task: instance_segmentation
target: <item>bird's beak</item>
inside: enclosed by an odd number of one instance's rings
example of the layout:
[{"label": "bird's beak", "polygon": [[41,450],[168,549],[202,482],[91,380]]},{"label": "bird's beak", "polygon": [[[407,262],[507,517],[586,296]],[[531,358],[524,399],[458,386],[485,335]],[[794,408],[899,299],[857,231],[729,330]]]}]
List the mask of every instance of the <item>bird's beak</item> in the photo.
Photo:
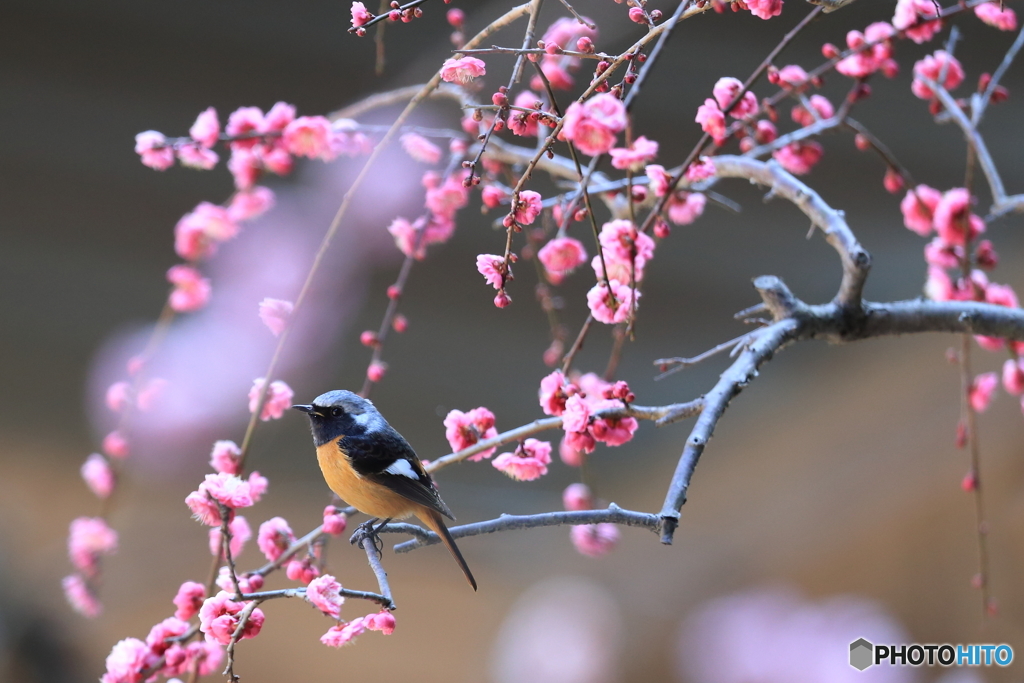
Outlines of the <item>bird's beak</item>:
[{"label": "bird's beak", "polygon": [[293,405],[292,408],[309,414],[315,414],[315,410],[314,406],[309,404],[303,405]]}]

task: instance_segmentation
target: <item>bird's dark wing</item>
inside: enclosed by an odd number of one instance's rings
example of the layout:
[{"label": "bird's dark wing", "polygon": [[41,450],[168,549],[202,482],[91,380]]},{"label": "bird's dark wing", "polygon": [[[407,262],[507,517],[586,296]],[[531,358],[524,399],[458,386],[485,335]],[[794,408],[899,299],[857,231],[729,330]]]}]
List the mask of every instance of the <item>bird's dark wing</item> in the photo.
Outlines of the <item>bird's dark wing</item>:
[{"label": "bird's dark wing", "polygon": [[362,476],[391,490],[407,499],[422,505],[454,520],[452,513],[437,492],[429,475],[424,469],[415,452],[405,439],[393,429],[388,432],[346,436],[339,440],[338,445],[347,456],[355,470]]}]

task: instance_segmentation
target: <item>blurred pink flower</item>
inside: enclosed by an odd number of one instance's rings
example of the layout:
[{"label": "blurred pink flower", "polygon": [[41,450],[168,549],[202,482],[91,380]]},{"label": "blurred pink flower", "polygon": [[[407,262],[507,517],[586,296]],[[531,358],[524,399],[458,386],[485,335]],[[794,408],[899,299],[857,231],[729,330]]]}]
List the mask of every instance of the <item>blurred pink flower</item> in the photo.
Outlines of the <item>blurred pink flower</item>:
[{"label": "blurred pink flower", "polygon": [[581,554],[593,557],[599,557],[611,551],[619,543],[620,532],[616,524],[606,523],[590,525],[574,525],[570,531],[572,543]]},{"label": "blurred pink flower", "polygon": [[942,197],[940,192],[926,185],[920,184],[910,190],[901,202],[900,207],[906,227],[924,237],[929,235],[933,229],[933,214]]},{"label": "blurred pink flower", "polygon": [[421,135],[413,132],[402,134],[400,140],[403,148],[408,155],[413,159],[419,162],[429,164],[435,164],[439,162],[443,153],[440,148]]},{"label": "blurred pink flower", "polygon": [[[742,82],[732,77],[723,77],[716,82],[713,88],[713,96],[719,107],[723,112],[743,88]],[[728,114],[734,118],[741,119],[756,114],[758,107],[756,96],[751,92],[747,91],[742,98]]]},{"label": "blurred pink flower", "polygon": [[[232,601],[230,593],[223,591],[205,601],[199,612],[200,624],[200,631],[205,634],[207,639],[227,646],[231,641],[232,636],[239,624],[239,613],[245,609],[246,603]],[[258,608],[254,608],[250,614],[246,624],[243,628],[240,639],[253,638],[259,634],[265,619],[263,612]]]},{"label": "blurred pink flower", "polygon": [[985,231],[985,224],[981,218],[970,211],[971,201],[971,196],[965,188],[955,188],[944,193],[935,208],[933,219],[934,225],[939,237],[946,243],[963,246]]},{"label": "blurred pink flower", "polygon": [[321,157],[330,151],[330,140],[332,135],[331,122],[322,116],[298,117],[285,127],[282,136],[282,140],[286,150],[290,153],[297,156],[304,156],[312,159]]},{"label": "blurred pink flower", "polygon": [[240,462],[241,450],[235,442],[228,440],[219,440],[214,443],[211,453],[210,465],[217,472],[232,474],[237,475],[240,471]]},{"label": "blurred pink flower", "polygon": [[[286,410],[291,406],[295,394],[286,383],[280,380],[271,381],[259,418],[263,421],[281,418]],[[256,378],[248,395],[250,412],[254,412],[258,409],[259,396],[266,381],[265,378]]]},{"label": "blurred pink flower", "polygon": [[932,39],[942,28],[942,20],[937,18],[937,10],[935,4],[930,0],[897,0],[892,26],[896,29],[903,32],[916,43],[921,44]]},{"label": "blurred pink flower", "polygon": [[219,155],[215,152],[199,145],[189,144],[185,144],[177,147],[176,152],[177,157],[182,166],[195,169],[204,170],[209,170],[214,168],[219,161]]},{"label": "blurred pink flower", "polygon": [[684,225],[692,223],[703,214],[706,203],[706,197],[703,193],[695,192],[681,192],[675,194],[668,203],[667,212],[668,217],[675,225]]},{"label": "blurred pink flower", "polygon": [[294,307],[293,302],[267,297],[259,305],[259,317],[275,336],[279,336],[284,330]]},{"label": "blurred pink flower", "polygon": [[257,218],[273,207],[275,202],[275,196],[272,190],[263,186],[254,186],[244,191],[239,191],[235,193],[228,208],[228,217],[231,221],[238,222]]},{"label": "blurred pink flower", "polygon": [[218,503],[227,507],[230,515],[237,508],[250,507],[253,503],[249,483],[242,480],[236,475],[225,473],[208,474],[195,492],[191,492],[186,498],[185,502],[197,520],[208,526],[219,526],[221,522],[221,515]]},{"label": "blurred pink flower", "polygon": [[308,584],[319,575],[319,569],[312,564],[311,558],[307,557],[301,560],[293,559],[287,563],[285,569],[286,577],[290,580]]},{"label": "blurred pink flower", "polygon": [[108,388],[105,395],[105,401],[108,408],[114,412],[120,412],[132,404],[132,389],[130,383],[123,381],[112,383]]},{"label": "blurred pink flower", "polygon": [[168,302],[171,308],[178,312],[191,312],[201,309],[208,303],[212,290],[209,279],[203,277],[198,270],[190,266],[180,264],[170,267],[167,273],[167,279],[174,287],[169,296]]},{"label": "blurred pink flower", "polygon": [[653,161],[657,156],[659,145],[656,141],[648,140],[645,136],[640,136],[627,148],[614,148],[609,151],[612,158],[612,167],[622,170],[630,169],[634,172],[640,172],[648,162]]},{"label": "blurred pink flower", "polygon": [[396,621],[392,613],[386,610],[381,610],[380,612],[364,616],[364,623],[367,629],[376,631],[380,631],[385,635],[389,635],[394,632]]},{"label": "blurred pink flower", "polygon": [[[829,119],[834,115],[835,111],[833,106],[829,100],[823,96],[814,93],[808,100],[818,119]],[[802,126],[810,126],[816,121],[815,116],[802,105],[795,105],[791,111],[792,120]]]},{"label": "blurred pink flower", "polygon": [[555,370],[541,380],[539,391],[539,402],[544,413],[553,416],[558,416],[564,413],[568,396],[566,389],[566,379],[561,371]]},{"label": "blurred pink flower", "polygon": [[695,121],[701,126],[702,130],[713,138],[716,144],[722,145],[725,141],[726,127],[725,117],[714,99],[709,98],[698,108]]},{"label": "blurred pink flower", "polygon": [[590,488],[585,484],[577,482],[569,485],[564,491],[562,498],[565,509],[569,511],[579,511],[591,509],[593,506],[593,497]]},{"label": "blurred pink flower", "polygon": [[120,641],[114,646],[106,659],[106,671],[100,679],[101,683],[140,683],[143,679],[142,672],[157,660],[157,656],[153,654],[145,643],[135,638],[128,638]]},{"label": "blurred pink flower", "polygon": [[1003,31],[1012,31],[1017,29],[1017,21],[1016,14],[1011,8],[1007,7],[1000,9],[1001,5],[997,2],[990,2],[975,6],[974,10],[977,17],[987,24]]},{"label": "blurred pink flower", "polygon": [[339,619],[341,608],[345,600],[340,593],[342,586],[334,577],[329,574],[325,574],[312,580],[307,586],[305,596],[308,601],[327,615],[335,619]]},{"label": "blurred pink flower", "polygon": [[744,0],[744,3],[753,15],[764,20],[780,15],[782,11],[783,0]]},{"label": "blurred pink flower", "polygon": [[89,456],[80,469],[81,476],[92,492],[101,499],[107,498],[112,493],[115,483],[115,475],[106,458],[96,452]]},{"label": "blurred pink flower", "polygon": [[539,250],[538,257],[547,272],[557,276],[563,276],[573,270],[586,261],[587,255],[583,244],[574,238],[566,237],[560,237],[551,240]]},{"label": "blurred pink flower", "polygon": [[164,135],[156,131],[145,131],[136,135],[135,152],[140,155],[143,164],[156,170],[165,170],[174,164],[174,151],[171,147],[166,145],[166,139]]},{"label": "blurred pink flower", "polygon": [[588,306],[596,321],[608,324],[614,324],[626,321],[630,315],[636,299],[640,298],[641,293],[633,289],[627,284],[622,284],[613,279],[607,283],[601,282],[597,283],[587,294]]},{"label": "blurred pink flower", "polygon": [[[240,107],[230,114],[224,132],[230,137],[244,136],[265,131],[265,125],[263,111],[257,107]],[[260,142],[259,137],[250,137],[242,140],[231,141],[230,145],[232,149],[250,149]]]},{"label": "blurred pink flower", "polygon": [[130,451],[128,442],[121,433],[120,431],[114,430],[107,434],[104,438],[102,444],[102,449],[105,454],[114,458],[122,459],[128,456]]},{"label": "blurred pink flower", "polygon": [[[932,99],[936,94],[920,78],[926,78],[936,83],[949,91],[954,90],[963,82],[965,75],[963,68],[957,59],[949,54],[944,50],[938,50],[932,55],[928,55],[916,62],[913,69],[915,77],[911,85],[911,89],[914,95],[922,99]],[[939,77],[945,74],[943,82],[939,82]]]},{"label": "blurred pink flower", "polygon": [[347,525],[347,516],[332,505],[328,505],[324,510],[323,517],[323,532],[335,536],[341,535],[345,530]]},{"label": "blurred pink flower", "polygon": [[196,120],[190,128],[189,133],[191,138],[202,145],[207,148],[211,148],[217,143],[220,132],[220,126],[216,110],[215,108],[211,106],[199,114]]},{"label": "blurred pink flower", "polygon": [[645,173],[649,180],[650,189],[659,197],[664,196],[669,190],[672,180],[672,176],[668,174],[662,165],[652,165],[645,166]]},{"label": "blurred pink flower", "polygon": [[973,380],[969,392],[969,401],[972,408],[975,412],[985,412],[990,404],[993,394],[999,384],[999,380],[996,372],[988,372],[976,376]]},{"label": "blurred pink flower", "polygon": [[[233,559],[237,559],[243,550],[245,543],[252,538],[251,528],[244,516],[238,515],[229,524],[229,530],[231,535],[230,550]],[[222,549],[223,539],[220,528],[209,529],[209,548],[212,556],[222,556]]]},{"label": "blurred pink flower", "polygon": [[332,628],[319,639],[323,644],[332,647],[340,647],[348,644],[365,631],[366,627],[362,619],[360,618],[344,624],[331,627]]},{"label": "blurred pink flower", "polygon": [[176,595],[173,600],[173,604],[176,606],[175,617],[184,620],[188,620],[197,614],[202,604],[206,597],[206,591],[204,585],[199,583],[190,581],[186,581],[180,586]]},{"label": "blurred pink flower", "polygon": [[[590,432],[596,440],[610,446],[619,446],[631,440],[638,427],[637,419],[630,417],[621,418],[599,418],[594,420],[590,427]],[[617,399],[599,401],[593,404],[592,409],[595,412],[603,410],[623,408],[623,403]]]},{"label": "blurred pink flower", "polygon": [[1024,391],[1024,362],[1019,358],[1014,359],[1009,359],[1004,362],[1002,373],[1002,383],[1005,390],[1012,395],[1021,395]]},{"label": "blurred pink flower", "polygon": [[521,481],[533,481],[548,473],[547,466],[551,461],[550,453],[551,447],[550,443],[528,437],[516,451],[503,453],[497,456],[491,463],[494,467],[514,479]]},{"label": "blurred pink flower", "polygon": [[95,574],[99,557],[104,554],[111,554],[116,552],[118,544],[118,534],[108,526],[105,520],[101,518],[78,517],[70,523],[68,542],[68,554],[73,565],[87,576],[91,576]]},{"label": "blurred pink flower", "polygon": [[259,528],[257,536],[257,545],[268,561],[275,562],[290,546],[295,541],[295,537],[290,527],[285,519],[281,517],[275,517],[262,523]]},{"label": "blurred pink flower", "polygon": [[71,574],[62,580],[63,591],[68,602],[74,610],[88,618],[94,618],[102,612],[102,605],[92,592],[83,578],[78,574]]},{"label": "blurred pink flower", "polygon": [[786,170],[796,175],[802,175],[808,173],[820,160],[823,154],[823,148],[816,141],[800,141],[791,143],[773,152],[773,158]]}]

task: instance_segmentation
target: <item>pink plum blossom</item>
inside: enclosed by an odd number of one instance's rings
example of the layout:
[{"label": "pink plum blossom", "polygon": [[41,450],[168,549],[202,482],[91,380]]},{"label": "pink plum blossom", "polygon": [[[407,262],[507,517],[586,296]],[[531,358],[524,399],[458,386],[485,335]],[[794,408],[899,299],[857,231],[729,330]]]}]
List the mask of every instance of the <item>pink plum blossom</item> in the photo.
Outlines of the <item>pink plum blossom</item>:
[{"label": "pink plum blossom", "polygon": [[486,74],[486,66],[484,62],[477,58],[469,56],[465,56],[460,58],[449,58],[443,64],[441,70],[441,79],[447,82],[465,85],[477,78]]},{"label": "pink plum blossom", "polygon": [[648,177],[650,188],[658,197],[664,196],[669,190],[671,186],[672,178],[662,165],[652,165],[645,166],[645,173]]},{"label": "pink plum blossom", "polygon": [[[445,435],[454,453],[473,446],[479,441],[496,437],[498,433],[495,426],[495,415],[485,407],[479,407],[464,413],[458,410],[453,410],[449,412],[443,423],[446,429]],[[496,451],[495,447],[480,452],[470,457],[470,461],[478,461],[489,457]]]},{"label": "pink plum blossom", "polygon": [[585,459],[586,451],[578,450],[574,445],[576,439],[570,441],[568,432],[559,444],[559,456],[563,463],[571,467],[581,467]]},{"label": "pink plum blossom", "polygon": [[982,219],[970,211],[971,197],[966,188],[955,188],[943,194],[934,211],[933,222],[939,237],[948,244],[963,245],[972,240],[985,230],[985,225]]},{"label": "pink plum blossom", "polygon": [[726,135],[726,126],[725,117],[717,103],[714,99],[709,98],[698,108],[695,120],[701,126],[702,130],[713,138],[716,144],[720,145],[724,143]]},{"label": "pink plum blossom", "polygon": [[481,195],[482,203],[488,208],[496,208],[508,195],[504,190],[499,187],[492,185],[487,185],[482,188]]},{"label": "pink plum blossom", "polygon": [[1013,358],[1005,361],[1002,371],[1002,383],[1005,390],[1012,395],[1021,395],[1024,391],[1024,362],[1019,358]]},{"label": "pink plum blossom", "polygon": [[219,160],[219,155],[213,151],[198,145],[189,144],[185,144],[177,147],[175,151],[178,159],[182,166],[200,170],[209,170],[215,167]]},{"label": "pink plum blossom", "polygon": [[745,0],[743,2],[753,15],[764,20],[780,15],[782,11],[783,0]]},{"label": "pink plum blossom", "polygon": [[558,416],[563,414],[569,394],[565,376],[558,369],[542,379],[539,390],[539,401],[544,414]]},{"label": "pink plum blossom", "polygon": [[566,111],[558,138],[571,142],[585,154],[594,155],[605,153],[613,147],[617,136],[627,125],[625,105],[616,97],[610,93],[599,93],[583,103],[573,102]]},{"label": "pink plum blossom", "polygon": [[241,450],[235,442],[228,440],[221,440],[214,443],[211,453],[210,465],[217,472],[232,474],[236,475],[240,473],[240,464]]},{"label": "pink plum blossom", "polygon": [[368,630],[380,631],[385,635],[390,635],[394,632],[396,621],[392,613],[386,610],[382,610],[374,614],[367,615],[363,618],[365,625]]},{"label": "pink plum blossom", "polygon": [[[537,113],[529,113],[512,109],[509,119],[508,124],[513,133],[520,136],[536,136],[538,132]],[[528,90],[519,93],[514,100],[514,106],[529,109],[535,109],[540,99],[534,92]]]},{"label": "pink plum blossom", "polygon": [[692,223],[703,214],[706,203],[706,197],[703,193],[690,192],[692,193],[681,192],[674,194],[667,207],[668,218],[676,225],[683,225]]},{"label": "pink plum blossom", "polygon": [[275,562],[295,541],[295,537],[290,527],[285,519],[281,517],[275,517],[262,523],[259,528],[257,536],[257,545],[268,561]]},{"label": "pink plum blossom", "polygon": [[[205,601],[199,612],[200,624],[200,631],[205,634],[207,640],[227,646],[231,641],[233,634],[239,625],[239,613],[245,609],[245,603],[233,601],[229,593],[223,591]],[[259,634],[265,619],[263,612],[258,608],[254,608],[250,614],[246,624],[243,628],[240,639],[253,638]]]},{"label": "pink plum blossom", "polygon": [[228,210],[228,218],[236,223],[257,218],[273,207],[275,203],[275,196],[272,190],[263,186],[254,186],[247,190],[236,192],[232,198]]},{"label": "pink plum blossom", "polygon": [[172,602],[176,607],[175,616],[179,619],[188,620],[197,614],[206,598],[206,591],[204,585],[197,582],[187,581],[181,584],[175,597]]},{"label": "pink plum blossom", "polygon": [[354,28],[358,28],[364,25],[373,19],[374,15],[368,11],[363,2],[353,2],[350,9],[351,15],[351,23]]},{"label": "pink plum blossom", "polygon": [[538,258],[548,273],[557,276],[562,276],[571,272],[586,261],[587,255],[583,244],[574,238],[566,237],[558,237],[550,241],[538,251]]},{"label": "pink plum blossom", "polygon": [[[723,77],[718,80],[713,89],[713,96],[719,107],[723,112],[742,90],[744,85],[737,79],[732,77]],[[756,97],[753,93],[748,91],[743,96],[737,104],[730,110],[729,115],[737,119],[742,119],[757,113],[758,105]]]},{"label": "pink plum blossom", "polygon": [[522,481],[533,481],[548,473],[547,466],[551,461],[551,444],[528,437],[516,451],[503,453],[497,456],[492,462],[493,466],[515,480]]},{"label": "pink plum blossom", "polygon": [[160,622],[152,627],[146,639],[146,644],[154,655],[162,655],[172,644],[165,641],[169,638],[179,637],[189,630],[189,625],[186,621],[176,617],[169,617]]},{"label": "pink plum blossom", "polygon": [[478,272],[484,276],[486,283],[493,286],[495,290],[500,290],[504,285],[504,281],[505,277],[503,273],[504,264],[504,260],[502,256],[491,254],[478,254],[476,264]]},{"label": "pink plum blossom", "polygon": [[[467,177],[466,172],[450,174],[441,185],[427,189],[425,206],[437,216],[451,221],[458,210],[466,206],[469,198],[468,190],[462,181]],[[449,237],[439,238],[431,238],[428,233],[428,242],[445,242]]]},{"label": "pink plum blossom", "polygon": [[777,72],[778,85],[784,89],[800,91],[806,85],[810,79],[809,74],[801,66],[792,64],[783,67]]},{"label": "pink plum blossom", "polygon": [[823,148],[815,141],[797,141],[789,144],[775,151],[772,156],[784,169],[796,175],[802,175],[808,173],[820,160],[823,154]]},{"label": "pink plum blossom", "polygon": [[933,218],[934,212],[942,198],[942,193],[924,184],[920,184],[908,192],[901,202],[900,207],[906,227],[924,237],[929,235],[933,229]]},{"label": "pink plum blossom", "polygon": [[211,106],[199,114],[196,120],[190,128],[189,133],[190,137],[204,147],[209,148],[213,147],[217,143],[220,132],[220,126],[216,110],[215,108]]},{"label": "pink plum blossom", "polygon": [[[238,558],[244,548],[244,544],[253,537],[251,528],[244,516],[238,515],[228,524],[231,537],[230,548],[232,558]],[[223,539],[220,528],[211,528],[209,532],[209,548],[212,556],[223,556],[222,551]]]},{"label": "pink plum blossom", "polygon": [[180,264],[170,267],[167,273],[167,279],[174,287],[169,296],[168,303],[173,310],[180,313],[196,311],[204,307],[208,302],[212,291],[209,279],[203,277],[198,270],[190,266]]},{"label": "pink plum blossom", "polygon": [[291,123],[296,119],[296,106],[280,101],[273,105],[271,109],[265,115],[261,129],[262,132],[283,132],[287,127]]},{"label": "pink plum blossom", "polygon": [[609,151],[612,158],[612,167],[622,170],[630,169],[635,172],[640,172],[648,162],[653,161],[658,152],[659,145],[656,141],[648,140],[645,136],[640,136],[627,148],[614,148]]},{"label": "pink plum blossom", "polygon": [[165,135],[153,130],[140,133],[136,136],[135,152],[140,155],[142,163],[148,167],[162,171],[173,165],[175,156],[173,148],[167,145]]},{"label": "pink plum blossom", "polygon": [[344,624],[331,627],[332,628],[319,639],[323,644],[332,647],[339,647],[349,644],[358,636],[365,632],[366,628],[364,621],[360,618]]},{"label": "pink plum blossom", "polygon": [[318,568],[312,564],[312,558],[306,557],[300,560],[293,559],[288,562],[285,568],[286,577],[290,580],[307,584],[317,577],[320,573]]},{"label": "pink plum blossom", "polygon": [[942,20],[937,18],[937,12],[936,5],[930,0],[897,0],[892,26],[896,29],[903,32],[916,43],[921,44],[932,39],[942,28]]},{"label": "pink plum blossom", "polygon": [[129,455],[130,449],[128,442],[120,431],[114,430],[107,434],[104,438],[102,444],[102,449],[105,454],[113,458],[123,459]]},{"label": "pink plum blossom", "polygon": [[85,581],[79,574],[72,574],[62,579],[62,586],[66,599],[75,611],[89,618],[94,618],[102,612],[102,606]]},{"label": "pink plum blossom", "polygon": [[611,257],[628,263],[635,255],[649,261],[653,256],[655,245],[654,239],[645,233],[639,231],[633,222],[625,219],[617,219],[604,224],[599,235],[599,241],[604,251],[606,258]]},{"label": "pink plum blossom", "polygon": [[589,406],[585,400],[578,394],[574,394],[567,399],[565,403],[565,407],[562,414],[562,423],[563,429],[567,432],[584,432],[588,428],[591,415],[591,411]]},{"label": "pink plum blossom", "polygon": [[341,608],[345,600],[340,593],[342,587],[335,577],[327,574],[314,579],[307,585],[305,597],[308,601],[327,615],[335,619],[339,619]]},{"label": "pink plum blossom", "polygon": [[435,164],[439,162],[443,153],[440,148],[421,135],[413,132],[409,132],[402,135],[400,139],[402,147],[409,156],[416,161],[428,164]]},{"label": "pink plum blossom", "polygon": [[240,228],[231,215],[228,209],[208,202],[201,202],[194,210],[180,219],[175,228],[175,252],[184,259],[193,261],[211,256],[219,243],[232,239],[239,233]]},{"label": "pink plum blossom", "polygon": [[941,75],[945,74],[944,82],[938,83],[947,90],[952,90],[958,87],[963,81],[965,76],[964,71],[959,61],[944,50],[937,50],[933,55],[929,55],[915,63],[914,68],[915,78],[911,85],[911,89],[914,95],[922,99],[932,99],[936,94],[920,79],[925,78],[937,83]]},{"label": "pink plum blossom", "polygon": [[622,284],[615,280],[611,280],[607,283],[599,282],[587,294],[588,306],[596,321],[608,324],[616,324],[628,320],[636,299],[642,294],[626,284]]},{"label": "pink plum blossom", "polygon": [[[596,418],[590,426],[590,432],[596,440],[610,446],[619,446],[631,440],[638,427],[637,419],[630,417],[620,418]],[[603,410],[618,409],[624,407],[620,400],[603,400],[592,405],[592,409],[596,412]]]},{"label": "pink plum blossom", "polygon": [[987,410],[994,392],[999,383],[998,375],[994,372],[988,372],[977,376],[973,379],[969,392],[969,401],[972,408],[975,412],[983,412]]},{"label": "pink plum blossom", "polygon": [[207,474],[205,480],[200,484],[197,490],[192,492],[186,497],[185,502],[197,520],[208,526],[219,526],[221,522],[221,516],[219,504],[226,506],[232,515],[235,508],[248,507],[252,505],[253,501],[249,484],[242,480],[238,476],[226,473]]},{"label": "pink plum blossom", "polygon": [[[240,107],[229,115],[228,121],[225,127],[225,133],[230,137],[250,136],[264,131],[265,121],[263,111],[257,107]],[[231,149],[250,149],[260,142],[259,137],[248,137],[240,140],[235,140],[230,143]]]},{"label": "pink plum blossom", "polygon": [[98,497],[104,499],[110,496],[115,484],[115,475],[107,459],[97,453],[92,453],[82,465],[80,472],[83,479],[91,491]]},{"label": "pink plum blossom", "polygon": [[311,158],[319,158],[329,153],[332,133],[331,122],[324,117],[320,116],[304,117],[297,118],[285,127],[282,136],[282,140],[286,150],[293,155]]},{"label": "pink plum blossom", "polygon": [[279,336],[284,330],[287,325],[288,320],[294,308],[294,304],[289,301],[267,297],[259,305],[259,317],[275,336]]},{"label": "pink plum blossom", "polygon": [[689,183],[696,183],[705,180],[714,176],[716,172],[716,168],[712,157],[701,157],[689,165],[684,174],[684,179]]},{"label": "pink plum blossom", "polygon": [[254,503],[258,502],[266,491],[268,487],[269,483],[267,478],[260,475],[258,471],[253,471],[248,478],[247,482],[250,488],[250,492],[253,499]]},{"label": "pink plum blossom", "polygon": [[128,638],[120,641],[114,646],[106,659],[106,671],[100,679],[100,683],[140,683],[143,679],[142,672],[157,660],[157,655],[153,654],[148,646],[140,640],[135,638]]},{"label": "pink plum blossom", "polygon": [[116,552],[118,544],[118,534],[101,518],[78,517],[70,523],[68,542],[68,554],[73,565],[87,576],[95,574],[99,557],[104,554],[110,554]]},{"label": "pink plum blossom", "polygon": [[532,224],[542,211],[542,196],[537,192],[529,190],[524,190],[519,195],[519,199],[514,210],[514,220],[521,225],[528,225]]},{"label": "pink plum blossom", "polygon": [[114,412],[121,412],[132,404],[132,388],[130,383],[123,381],[112,383],[108,388],[105,395],[105,402],[108,408]]},{"label": "pink plum blossom", "polygon": [[[261,589],[264,581],[262,576],[258,574],[236,574],[235,579],[237,579],[239,588],[243,594],[255,592]],[[234,594],[235,589],[234,580],[232,579],[229,567],[225,565],[220,567],[215,583],[220,589]]]},{"label": "pink plum blossom", "polygon": [[345,530],[347,525],[347,516],[332,505],[328,505],[325,509],[323,515],[323,532],[335,536],[342,534]]},{"label": "pink plum blossom", "polygon": [[814,115],[802,105],[798,105],[793,108],[791,112],[792,119],[801,126],[811,126],[815,121],[815,115],[820,119],[829,119],[834,115],[835,111],[833,106],[828,99],[818,94],[813,94],[808,100]]},{"label": "pink plum blossom", "polygon": [[569,485],[563,492],[563,504],[566,510],[571,511],[579,511],[591,509],[593,506],[593,496],[589,487],[585,484],[577,482]]},{"label": "pink plum blossom", "polygon": [[1017,19],[1014,11],[1008,7],[1000,9],[1000,3],[996,2],[990,2],[975,6],[974,10],[977,17],[987,24],[1003,31],[1012,31],[1017,29]]},{"label": "pink plum blossom", "polygon": [[593,525],[579,525],[573,526],[570,533],[572,542],[579,553],[592,557],[598,557],[608,553],[617,545],[620,535],[618,527],[610,522]]},{"label": "pink plum blossom", "polygon": [[[272,419],[280,419],[284,413],[292,404],[294,393],[286,383],[280,380],[276,380],[270,383],[260,415],[261,421],[268,421]],[[248,395],[250,412],[255,412],[259,406],[260,395],[266,382],[265,378],[256,378]]]}]

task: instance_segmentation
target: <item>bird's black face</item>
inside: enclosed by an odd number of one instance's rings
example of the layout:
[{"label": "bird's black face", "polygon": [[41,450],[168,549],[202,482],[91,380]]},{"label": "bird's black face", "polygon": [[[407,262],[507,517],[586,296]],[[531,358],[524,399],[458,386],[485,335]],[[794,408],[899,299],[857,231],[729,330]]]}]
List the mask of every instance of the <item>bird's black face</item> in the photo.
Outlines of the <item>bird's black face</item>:
[{"label": "bird's black face", "polygon": [[318,447],[341,437],[362,434],[376,427],[379,422],[384,422],[371,402],[349,391],[335,390],[317,397],[312,404],[292,406],[294,409],[306,412],[310,420],[314,443]]}]

